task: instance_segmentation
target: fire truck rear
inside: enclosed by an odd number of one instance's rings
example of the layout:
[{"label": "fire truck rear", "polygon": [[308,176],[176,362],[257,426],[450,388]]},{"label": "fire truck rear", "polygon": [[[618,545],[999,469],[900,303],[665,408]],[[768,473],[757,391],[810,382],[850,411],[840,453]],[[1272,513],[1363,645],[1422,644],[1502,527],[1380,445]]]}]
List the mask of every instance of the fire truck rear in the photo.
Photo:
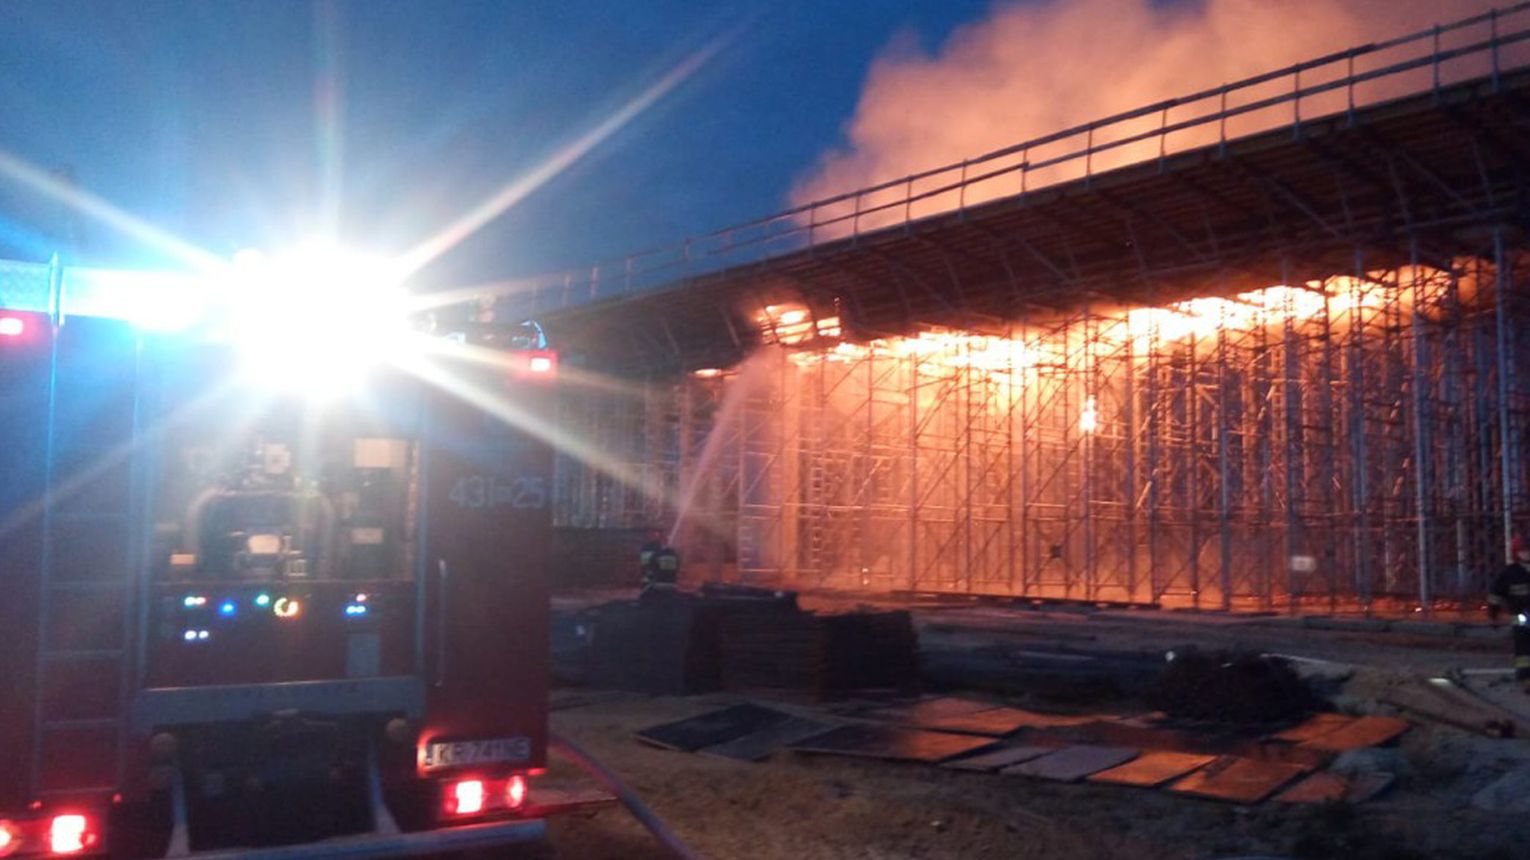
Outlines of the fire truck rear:
[{"label": "fire truck rear", "polygon": [[292,383],[314,380],[371,348],[339,336],[353,309],[336,306],[305,320],[301,310],[271,312],[257,338],[267,365],[252,367],[238,337],[191,328],[163,335],[106,315],[70,314],[110,288],[54,266],[46,269],[48,301],[25,311],[0,288],[0,693],[0,856],[394,856],[497,845],[541,836],[531,789],[546,760],[548,607],[544,569],[552,457],[543,423],[550,414],[557,360],[532,330],[448,340],[413,329],[388,333],[417,345],[407,361],[373,363],[321,396],[255,383],[274,364]]}]

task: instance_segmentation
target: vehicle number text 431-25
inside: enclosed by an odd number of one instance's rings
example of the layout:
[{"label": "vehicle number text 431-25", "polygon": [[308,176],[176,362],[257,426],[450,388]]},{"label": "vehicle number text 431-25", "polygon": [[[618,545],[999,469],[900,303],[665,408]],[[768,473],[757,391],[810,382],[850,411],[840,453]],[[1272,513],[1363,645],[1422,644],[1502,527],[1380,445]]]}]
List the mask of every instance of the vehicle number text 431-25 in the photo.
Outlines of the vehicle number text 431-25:
[{"label": "vehicle number text 431-25", "polygon": [[520,509],[542,509],[549,503],[546,481],[542,476],[526,476],[507,478],[489,475],[468,475],[458,479],[448,494],[448,499],[459,507],[473,509],[505,507]]}]

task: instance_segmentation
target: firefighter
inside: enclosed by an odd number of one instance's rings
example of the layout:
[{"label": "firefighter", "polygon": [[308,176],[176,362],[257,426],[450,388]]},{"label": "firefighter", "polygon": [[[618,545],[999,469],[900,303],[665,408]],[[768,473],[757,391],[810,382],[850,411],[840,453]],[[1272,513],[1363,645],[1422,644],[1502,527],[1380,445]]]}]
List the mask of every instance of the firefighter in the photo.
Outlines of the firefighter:
[{"label": "firefighter", "polygon": [[640,583],[646,585],[652,577],[654,558],[663,547],[664,543],[662,532],[656,529],[652,529],[645,534],[645,541],[639,549],[639,561]]},{"label": "firefighter", "polygon": [[641,596],[645,598],[669,594],[676,590],[680,560],[678,552],[666,543],[658,533],[654,533],[650,540],[640,551],[640,560],[643,570]]},{"label": "firefighter", "polygon": [[1511,617],[1513,639],[1515,676],[1525,693],[1530,694],[1530,545],[1523,536],[1516,536],[1511,543],[1512,558],[1495,580],[1488,596],[1488,609],[1490,619],[1496,628],[1501,611],[1507,610]]}]

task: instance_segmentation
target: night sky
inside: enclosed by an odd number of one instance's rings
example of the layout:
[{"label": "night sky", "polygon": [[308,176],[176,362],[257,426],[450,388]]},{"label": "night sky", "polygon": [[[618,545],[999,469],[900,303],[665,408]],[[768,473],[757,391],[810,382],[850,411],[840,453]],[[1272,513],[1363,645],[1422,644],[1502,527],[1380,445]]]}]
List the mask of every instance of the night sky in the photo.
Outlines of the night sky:
[{"label": "night sky", "polygon": [[[328,4],[259,0],[9,0],[0,4],[0,147],[222,257],[247,246],[275,250],[303,240],[321,228],[327,188],[335,194],[343,243],[376,252],[399,251],[424,238],[596,123],[687,57],[722,39],[723,48],[702,69],[576,164],[421,273],[428,282],[460,283],[565,269],[783,209],[789,186],[840,140],[873,58],[897,38],[935,45],[956,26],[984,15],[988,0],[787,0],[703,3],[692,0],[358,0]],[[159,253],[0,178],[0,256],[45,259],[54,249],[85,263],[138,267],[166,264]]]}]

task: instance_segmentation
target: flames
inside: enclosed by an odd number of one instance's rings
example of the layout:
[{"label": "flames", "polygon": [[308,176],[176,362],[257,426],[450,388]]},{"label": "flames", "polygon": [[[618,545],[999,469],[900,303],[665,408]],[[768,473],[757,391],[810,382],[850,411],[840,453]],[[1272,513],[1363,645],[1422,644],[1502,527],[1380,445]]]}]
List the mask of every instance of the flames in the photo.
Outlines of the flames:
[{"label": "flames", "polygon": [[839,316],[815,317],[807,306],[799,303],[785,303],[765,306],[754,318],[769,341],[788,346],[805,344],[819,338],[837,338],[842,334]]},{"label": "flames", "polygon": [[1002,381],[1015,381],[1026,373],[1043,374],[1077,368],[1092,360],[1121,355],[1129,347],[1133,354],[1211,339],[1221,332],[1249,332],[1290,323],[1300,325],[1326,316],[1331,322],[1359,319],[1405,297],[1376,280],[1342,277],[1297,286],[1277,285],[1224,297],[1203,297],[1155,307],[1133,307],[1093,314],[1085,337],[1078,334],[1078,326],[1049,331],[1043,326],[1015,326],[1005,336],[934,328],[904,337],[880,338],[859,342],[844,340],[839,316],[816,316],[808,305],[792,303],[766,306],[755,316],[764,340],[789,348],[789,360],[802,368],[825,362],[849,363],[874,358],[912,359],[925,369],[946,368],[952,371],[978,371]]}]

